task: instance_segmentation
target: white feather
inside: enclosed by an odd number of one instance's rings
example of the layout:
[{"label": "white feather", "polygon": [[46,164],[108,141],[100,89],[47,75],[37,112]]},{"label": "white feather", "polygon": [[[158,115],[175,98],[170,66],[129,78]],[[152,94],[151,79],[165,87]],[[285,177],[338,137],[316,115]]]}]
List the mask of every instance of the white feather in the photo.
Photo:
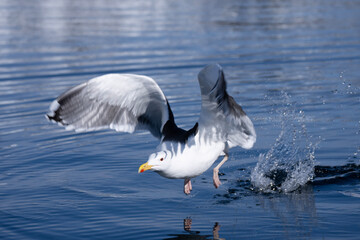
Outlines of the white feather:
[{"label": "white feather", "polygon": [[166,98],[157,83],[151,78],[146,76],[130,74],[107,74],[90,80],[71,89],[63,94],[52,103],[50,107],[49,119],[54,119],[65,125],[67,130],[85,131],[98,130],[108,128],[118,131],[131,133],[138,129],[148,129],[157,137],[161,137],[161,131],[169,116]]}]

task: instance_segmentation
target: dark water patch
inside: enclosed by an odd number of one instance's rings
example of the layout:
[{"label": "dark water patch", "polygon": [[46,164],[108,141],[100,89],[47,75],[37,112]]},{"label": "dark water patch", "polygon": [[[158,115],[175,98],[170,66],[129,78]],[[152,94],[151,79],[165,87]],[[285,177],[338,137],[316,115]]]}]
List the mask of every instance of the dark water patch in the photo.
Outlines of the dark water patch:
[{"label": "dark water patch", "polygon": [[360,165],[352,164],[348,164],[341,166],[324,166],[316,165],[314,168],[314,178],[305,183],[305,184],[290,192],[284,192],[281,188],[281,184],[286,180],[288,173],[283,169],[276,169],[266,174],[269,179],[273,180],[273,185],[265,192],[253,185],[249,178],[251,173],[251,169],[241,168],[242,178],[232,182],[230,187],[226,189],[226,193],[216,194],[212,197],[216,200],[216,204],[222,205],[226,205],[238,200],[251,196],[258,196],[260,195],[269,197],[273,197],[285,194],[301,194],[307,191],[309,187],[335,184],[342,185],[348,185],[360,183]]},{"label": "dark water patch", "polygon": [[320,178],[332,176],[340,174],[345,174],[351,172],[360,172],[360,165],[352,164],[346,164],[348,165],[340,166],[315,166],[315,178]]},{"label": "dark water patch", "polygon": [[280,187],[283,182],[287,179],[288,173],[285,169],[276,169],[269,172],[266,175],[265,173],[265,177],[269,178],[274,181],[273,182],[274,185]]},{"label": "dark water patch", "polygon": [[341,184],[347,184],[358,183],[360,180],[360,165],[352,164],[346,164],[348,165],[340,166],[315,166],[315,177],[311,184],[316,186],[318,185]]}]

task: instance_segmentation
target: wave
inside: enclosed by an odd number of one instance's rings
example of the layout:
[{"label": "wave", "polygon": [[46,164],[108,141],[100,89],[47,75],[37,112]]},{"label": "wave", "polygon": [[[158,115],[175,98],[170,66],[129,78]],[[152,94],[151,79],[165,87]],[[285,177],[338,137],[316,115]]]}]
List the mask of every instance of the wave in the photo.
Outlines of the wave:
[{"label": "wave", "polygon": [[347,164],[342,166],[315,166],[314,173],[314,180],[310,183],[313,185],[317,186],[317,185],[340,184],[347,184],[355,181],[359,181],[360,179],[360,165],[359,165],[352,163],[351,164]]}]

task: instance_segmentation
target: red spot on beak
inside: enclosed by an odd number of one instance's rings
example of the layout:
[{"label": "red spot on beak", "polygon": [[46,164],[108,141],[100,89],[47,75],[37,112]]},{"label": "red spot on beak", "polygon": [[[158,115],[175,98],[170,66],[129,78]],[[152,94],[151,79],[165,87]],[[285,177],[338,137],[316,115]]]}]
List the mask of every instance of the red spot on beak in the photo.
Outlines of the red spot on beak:
[{"label": "red spot on beak", "polygon": [[146,170],[143,169],[141,169],[140,173],[142,173]]}]

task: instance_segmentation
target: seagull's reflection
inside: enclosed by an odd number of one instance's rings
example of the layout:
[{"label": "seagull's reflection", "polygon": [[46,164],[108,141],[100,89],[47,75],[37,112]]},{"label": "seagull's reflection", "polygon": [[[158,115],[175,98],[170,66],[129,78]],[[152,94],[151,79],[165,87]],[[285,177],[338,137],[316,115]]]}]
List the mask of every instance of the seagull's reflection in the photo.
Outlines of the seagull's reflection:
[{"label": "seagull's reflection", "polygon": [[285,238],[310,239],[312,236],[313,229],[317,227],[317,214],[314,196],[313,187],[311,184],[308,184],[295,191],[291,193],[286,194],[270,195],[260,195],[257,197],[258,203],[263,209],[268,210],[273,213],[276,219],[280,220],[282,227],[282,232]]},{"label": "seagull's reflection", "polygon": [[[315,203],[314,188],[312,184],[308,184],[299,188],[299,189],[290,193],[281,193],[277,192],[267,193],[263,193],[252,189],[251,182],[248,180],[239,179],[236,184],[230,187],[225,194],[217,194],[214,196],[217,200],[216,204],[225,205],[236,202],[240,199],[244,202],[254,202],[256,208],[260,207],[264,209],[257,224],[262,223],[270,225],[262,219],[267,218],[273,219],[274,229],[278,229],[278,226],[282,226],[280,232],[282,232],[285,238],[302,238],[306,239],[310,238],[314,228],[317,226],[317,211]],[[250,217],[245,215],[243,217],[245,218]],[[248,226],[251,230],[253,226]],[[238,229],[243,228],[240,225]]]},{"label": "seagull's reflection", "polygon": [[205,240],[211,239],[218,240],[225,240],[224,238],[220,238],[219,235],[220,225],[216,222],[212,230],[213,235],[202,235],[201,236],[200,231],[195,231],[191,230],[192,220],[191,218],[185,218],[183,222],[183,227],[187,234],[172,234],[168,235],[173,237],[170,238],[166,238],[165,240]]}]

